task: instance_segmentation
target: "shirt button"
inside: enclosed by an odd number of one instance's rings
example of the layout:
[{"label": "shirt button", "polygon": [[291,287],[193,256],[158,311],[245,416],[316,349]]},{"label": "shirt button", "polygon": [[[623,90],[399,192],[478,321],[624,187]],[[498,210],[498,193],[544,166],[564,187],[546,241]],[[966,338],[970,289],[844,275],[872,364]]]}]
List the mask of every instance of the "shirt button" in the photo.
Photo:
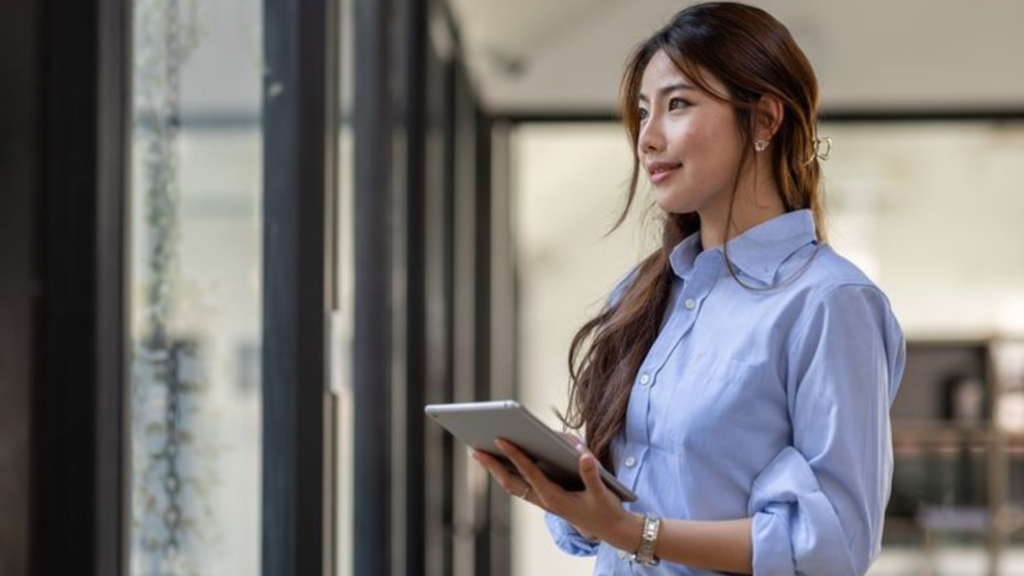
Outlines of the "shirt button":
[{"label": "shirt button", "polygon": [[685,308],[689,310],[693,310],[694,309],[696,305],[696,301],[694,299],[690,298],[685,300],[684,304]]},{"label": "shirt button", "polygon": [[625,460],[625,465],[630,468],[634,466],[636,462],[635,458],[631,456]]},{"label": "shirt button", "polygon": [[617,554],[620,559],[625,559],[627,555],[626,551],[620,550],[617,553]]},{"label": "shirt button", "polygon": [[648,374],[643,374],[640,379],[640,383],[643,385],[647,385],[650,381],[650,378]]}]

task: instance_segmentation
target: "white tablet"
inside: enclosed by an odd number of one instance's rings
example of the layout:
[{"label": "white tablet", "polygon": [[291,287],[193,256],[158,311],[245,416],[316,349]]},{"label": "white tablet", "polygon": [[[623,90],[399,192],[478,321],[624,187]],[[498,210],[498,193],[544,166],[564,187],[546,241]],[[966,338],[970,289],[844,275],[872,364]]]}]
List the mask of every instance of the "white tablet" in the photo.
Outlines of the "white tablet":
[{"label": "white tablet", "polygon": [[[568,490],[583,490],[584,486],[578,472],[579,454],[571,443],[546,425],[515,400],[426,405],[425,413],[470,447],[487,453],[502,461],[515,473],[515,468],[495,444],[495,439],[502,438],[514,444],[527,454],[550,479]],[[636,501],[636,496],[603,467],[599,467],[600,474],[606,485],[624,501]]]}]

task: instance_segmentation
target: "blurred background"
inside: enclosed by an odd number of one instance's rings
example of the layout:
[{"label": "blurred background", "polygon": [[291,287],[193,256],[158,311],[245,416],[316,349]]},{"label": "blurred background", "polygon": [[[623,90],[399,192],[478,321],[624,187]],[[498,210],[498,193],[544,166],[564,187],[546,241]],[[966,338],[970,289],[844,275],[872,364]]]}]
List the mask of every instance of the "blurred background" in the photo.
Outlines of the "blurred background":
[{"label": "blurred background", "polygon": [[[594,563],[557,551],[537,510],[507,498],[421,410],[426,403],[516,398],[557,426],[549,407],[567,404],[567,348],[575,330],[598,311],[616,280],[657,244],[656,216],[646,195],[621,229],[605,236],[622,208],[632,155],[614,108],[619,76],[629,51],[687,2],[606,0],[18,0],[0,5],[0,526],[0,574],[171,575],[589,575]],[[895,468],[882,552],[871,575],[1024,575],[1024,181],[1024,0],[756,1],[788,26],[815,66],[824,96],[819,132],[835,143],[824,169],[830,242],[885,289],[908,337],[908,365],[892,414]]]}]

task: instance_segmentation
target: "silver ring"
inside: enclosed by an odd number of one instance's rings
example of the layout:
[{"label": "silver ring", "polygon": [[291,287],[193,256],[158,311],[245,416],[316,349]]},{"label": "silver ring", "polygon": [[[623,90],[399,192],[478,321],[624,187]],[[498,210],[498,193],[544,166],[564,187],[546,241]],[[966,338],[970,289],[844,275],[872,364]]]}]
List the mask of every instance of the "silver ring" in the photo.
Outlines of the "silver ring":
[{"label": "silver ring", "polygon": [[520,499],[525,500],[530,492],[531,492],[532,488],[531,486],[527,486],[526,490],[524,492],[520,497]]}]

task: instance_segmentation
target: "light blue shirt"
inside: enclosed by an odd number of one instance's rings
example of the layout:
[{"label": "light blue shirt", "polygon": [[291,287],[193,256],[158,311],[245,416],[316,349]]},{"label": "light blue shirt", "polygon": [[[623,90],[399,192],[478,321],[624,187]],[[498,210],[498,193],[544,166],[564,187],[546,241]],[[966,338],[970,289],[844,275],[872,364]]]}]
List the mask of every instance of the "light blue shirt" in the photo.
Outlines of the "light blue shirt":
[{"label": "light blue shirt", "polygon": [[[639,497],[625,508],[669,519],[720,520],[752,517],[753,568],[756,576],[805,574],[838,576],[863,575],[880,551],[884,512],[890,493],[893,465],[889,411],[899,386],[905,362],[904,338],[885,296],[859,269],[816,240],[812,213],[804,210],[784,214],[748,230],[728,243],[728,256],[741,282],[759,288],[780,284],[775,290],[755,291],[740,285],[727,271],[721,247],[701,252],[699,233],[690,236],[675,247],[669,258],[674,275],[669,306],[660,332],[635,377],[623,429],[612,443],[616,476]],[[710,574],[714,573],[664,561],[654,568],[631,563],[618,549],[585,540],[565,521],[548,513],[546,521],[558,547],[573,555],[597,555],[594,575]],[[627,275],[612,295],[613,302],[631,277]]]}]

